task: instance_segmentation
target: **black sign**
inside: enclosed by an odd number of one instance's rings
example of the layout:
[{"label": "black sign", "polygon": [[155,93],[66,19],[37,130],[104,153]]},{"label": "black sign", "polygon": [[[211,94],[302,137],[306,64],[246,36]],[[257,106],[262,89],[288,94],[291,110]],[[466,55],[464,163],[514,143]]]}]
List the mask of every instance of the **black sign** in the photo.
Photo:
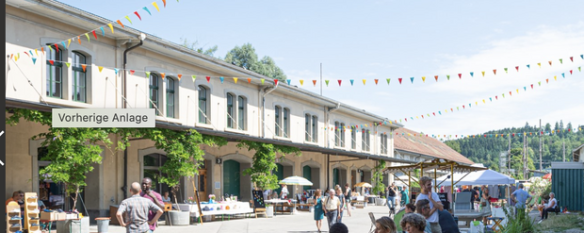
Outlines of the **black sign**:
[{"label": "black sign", "polygon": [[254,209],[257,208],[265,208],[265,204],[264,200],[263,191],[261,190],[252,190],[252,196],[254,204]]}]

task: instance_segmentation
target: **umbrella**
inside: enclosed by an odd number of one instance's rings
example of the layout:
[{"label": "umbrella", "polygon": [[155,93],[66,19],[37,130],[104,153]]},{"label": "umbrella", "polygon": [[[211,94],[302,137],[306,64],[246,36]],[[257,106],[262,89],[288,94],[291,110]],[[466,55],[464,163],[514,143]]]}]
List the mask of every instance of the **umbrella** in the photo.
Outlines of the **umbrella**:
[{"label": "umbrella", "polygon": [[292,185],[307,186],[311,186],[314,184],[305,178],[297,176],[290,176],[292,177],[288,177],[280,181],[279,184]]},{"label": "umbrella", "polygon": [[360,182],[362,183],[359,183],[355,185],[354,186],[354,187],[358,187],[371,188],[372,186],[371,184],[364,182]]},{"label": "umbrella", "polygon": [[551,180],[551,178],[552,174],[550,173],[547,174],[542,177],[544,179]]}]

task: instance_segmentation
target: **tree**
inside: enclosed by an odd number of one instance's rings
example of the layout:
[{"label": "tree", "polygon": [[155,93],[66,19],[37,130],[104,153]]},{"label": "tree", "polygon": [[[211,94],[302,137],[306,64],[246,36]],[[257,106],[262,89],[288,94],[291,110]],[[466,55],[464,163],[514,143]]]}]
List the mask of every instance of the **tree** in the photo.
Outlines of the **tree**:
[{"label": "tree", "polygon": [[225,61],[232,64],[257,73],[271,78],[280,80],[285,81],[287,77],[281,69],[276,65],[274,60],[268,56],[265,56],[259,61],[254,47],[249,43],[245,43],[241,47],[237,46],[228,52],[225,58]]},{"label": "tree", "polygon": [[386,188],[384,183],[383,182],[383,177],[382,170],[385,169],[386,164],[385,160],[381,160],[378,165],[374,168],[374,172],[373,177],[375,183],[374,184],[373,193],[376,194],[383,193],[385,189]]},{"label": "tree", "polygon": [[463,152],[461,151],[461,147],[458,141],[456,140],[448,140],[450,141],[446,141],[445,144],[449,146],[451,148],[459,153]]},{"label": "tree", "polygon": [[276,145],[267,143],[248,141],[243,140],[236,146],[239,148],[246,148],[250,151],[254,150],[255,152],[253,159],[252,167],[248,168],[243,171],[243,175],[250,175],[252,181],[255,185],[255,187],[263,190],[272,189],[276,189],[279,187],[278,183],[278,179],[276,175],[271,173],[278,170],[275,161],[277,153],[288,154],[293,153],[297,156],[301,155],[300,150],[295,147]]},{"label": "tree", "polygon": [[188,39],[184,38],[180,38],[181,42],[181,45],[187,48],[195,51],[202,54],[213,57],[215,52],[218,50],[218,46],[216,45],[209,48],[199,47],[199,44],[197,40],[196,40],[193,42],[189,42]]},{"label": "tree", "polygon": [[47,147],[47,154],[41,159],[47,161],[52,161],[49,165],[40,170],[40,175],[48,175],[56,183],[61,182],[65,184],[67,194],[72,197],[74,207],[76,206],[79,193],[87,185],[85,182],[87,173],[93,171],[93,164],[100,163],[102,159],[101,154],[102,150],[100,146],[94,143],[102,142],[109,147],[112,143],[108,136],[111,133],[116,132],[116,129],[84,128],[52,128],[52,113],[26,109],[11,109],[12,115],[8,118],[6,122],[11,125],[16,125],[22,119],[32,122],[36,122],[49,127],[48,132],[43,133],[33,136],[33,139],[40,138],[44,138],[42,145]]}]

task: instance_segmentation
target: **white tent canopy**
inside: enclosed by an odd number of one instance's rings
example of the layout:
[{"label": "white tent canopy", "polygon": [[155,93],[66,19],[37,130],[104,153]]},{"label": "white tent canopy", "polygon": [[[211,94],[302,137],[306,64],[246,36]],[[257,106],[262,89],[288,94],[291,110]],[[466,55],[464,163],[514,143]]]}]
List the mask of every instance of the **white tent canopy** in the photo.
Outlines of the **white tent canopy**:
[{"label": "white tent canopy", "polygon": [[[455,173],[453,178],[455,185],[488,185],[511,184],[515,183],[515,179],[497,172],[489,169],[490,170],[485,170],[468,173]],[[448,174],[447,175],[437,178],[437,183],[442,186],[451,186],[451,179]]]}]

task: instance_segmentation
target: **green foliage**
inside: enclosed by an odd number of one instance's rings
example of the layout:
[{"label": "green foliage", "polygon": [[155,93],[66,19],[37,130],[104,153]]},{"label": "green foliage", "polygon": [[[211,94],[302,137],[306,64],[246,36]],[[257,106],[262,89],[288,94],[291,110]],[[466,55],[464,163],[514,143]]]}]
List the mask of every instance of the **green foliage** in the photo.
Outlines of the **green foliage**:
[{"label": "green foliage", "polygon": [[200,48],[199,43],[196,39],[194,42],[189,42],[189,40],[185,38],[181,38],[181,45],[197,52],[208,56],[213,57],[215,52],[218,50],[218,46],[216,45],[212,47],[208,48],[201,47]]},{"label": "green foliage", "polygon": [[239,148],[245,148],[250,151],[254,150],[253,162],[252,166],[243,172],[244,175],[250,175],[252,181],[256,187],[263,190],[272,189],[277,189],[279,186],[277,176],[271,172],[278,170],[275,161],[277,153],[286,154],[294,153],[297,156],[301,155],[300,150],[294,147],[275,145],[267,143],[248,141],[242,141],[236,146]]},{"label": "green foliage", "polygon": [[373,192],[374,194],[383,193],[386,187],[383,182],[383,176],[382,171],[385,167],[386,166],[386,162],[384,160],[380,160],[378,165],[374,168],[374,172],[373,176],[375,187],[374,185]]},{"label": "green foliage", "polygon": [[517,215],[514,214],[513,211],[509,212],[507,208],[502,208],[508,220],[507,224],[502,228],[502,232],[506,233],[527,232],[535,232],[535,225],[534,221],[527,213],[524,209],[517,209]]},{"label": "green foliage", "polygon": [[230,51],[228,53],[225,58],[225,61],[246,69],[271,78],[280,80],[284,82],[287,78],[282,69],[277,66],[272,58],[268,56],[264,56],[261,60],[258,61],[258,55],[257,55],[254,47],[249,43],[245,43],[241,47],[237,46]]},{"label": "green foliage", "polygon": [[[565,149],[566,161],[572,161],[571,151],[584,143],[584,131],[580,131],[574,132],[574,128],[584,128],[584,125],[574,126],[570,123],[565,126],[570,128],[564,128],[564,123],[561,121],[555,123],[554,127],[549,123],[542,123],[542,130],[537,126],[526,125],[518,128],[507,128],[485,132],[484,134],[516,134],[511,139],[511,148],[523,148],[523,132],[534,132],[555,130],[553,135],[542,135],[542,151],[543,169],[549,168],[552,161],[562,161],[563,150],[562,143],[565,142]],[[503,137],[489,137],[483,138],[482,133],[480,138],[465,137],[464,139],[451,140],[445,141],[446,144],[463,155],[467,157],[476,163],[482,163],[486,166],[494,170],[499,170],[499,157],[501,153],[507,151],[509,147],[509,139],[507,136]],[[528,166],[536,165],[532,167],[539,170],[539,136],[535,135],[531,136],[527,135],[528,153]],[[512,158],[512,166],[515,165]],[[518,163],[517,166],[523,166]],[[559,134],[556,130],[560,130]]]},{"label": "green foliage", "polygon": [[[584,215],[581,213],[576,215],[574,214],[559,214],[561,215],[550,214],[548,219],[535,226],[536,232],[582,232],[584,229]],[[565,231],[570,230],[572,231]]]},{"label": "green foliage", "polygon": [[54,182],[61,182],[66,184],[66,190],[68,194],[75,194],[73,206],[76,206],[77,196],[81,189],[88,184],[85,183],[87,173],[93,171],[93,164],[97,163],[101,163],[101,147],[94,144],[101,141],[106,147],[112,144],[109,138],[110,129],[90,128],[52,128],[52,114],[49,112],[42,112],[34,110],[22,109],[11,109],[12,115],[6,120],[11,125],[16,125],[22,119],[32,122],[36,122],[49,127],[48,132],[35,135],[33,139],[40,138],[44,138],[42,145],[47,147],[47,153],[41,160],[52,161],[49,165],[39,171],[41,175],[49,175]]}]

